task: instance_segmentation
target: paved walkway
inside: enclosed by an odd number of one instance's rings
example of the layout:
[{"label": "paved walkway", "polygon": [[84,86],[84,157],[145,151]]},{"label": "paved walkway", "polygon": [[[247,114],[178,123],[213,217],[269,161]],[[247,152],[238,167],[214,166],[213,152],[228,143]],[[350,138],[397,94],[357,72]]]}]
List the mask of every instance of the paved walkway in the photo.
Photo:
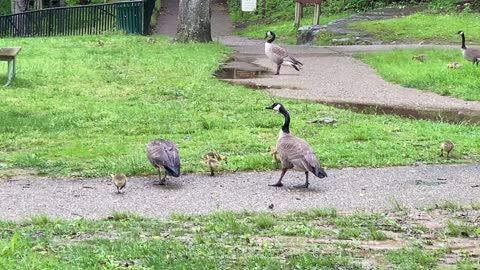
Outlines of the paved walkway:
[{"label": "paved walkway", "polygon": [[[268,205],[274,204],[273,211],[322,207],[334,207],[340,210],[373,209],[390,208],[397,204],[407,207],[427,205],[448,201],[466,204],[471,202],[480,203],[480,189],[479,164],[462,164],[458,165],[425,165],[401,167],[326,169],[330,177],[323,179],[311,179],[311,187],[307,190],[291,189],[293,185],[304,183],[304,173],[289,171],[284,178],[285,187],[279,188],[268,187],[268,183],[274,183],[280,175],[279,171],[263,172],[224,173],[214,177],[203,174],[190,174],[169,180],[167,186],[152,185],[157,176],[130,178],[124,194],[118,194],[108,178],[55,178],[20,176],[0,180],[0,218],[19,219],[38,214],[46,214],[50,216],[70,218],[80,217],[95,218],[105,217],[113,211],[131,211],[154,217],[165,217],[175,212],[206,213],[217,210],[239,210],[244,209],[269,211]],[[393,85],[382,80],[367,66],[349,57],[349,53],[360,50],[388,49],[392,46],[371,47],[321,47],[287,47],[305,62],[305,68],[298,74],[284,67],[282,76],[255,79],[251,82],[269,85],[279,85],[286,89],[270,90],[274,95],[291,96],[293,92],[296,97],[323,100],[354,100],[363,102],[394,103],[403,106],[424,106],[428,108],[447,107],[461,109],[478,109],[478,103],[458,100]],[[269,68],[274,68],[263,56],[263,41],[231,36],[231,27],[227,17],[213,17],[213,38],[234,47],[239,54]],[[161,17],[157,30],[174,36],[175,30],[171,21],[167,23]],[[175,19],[174,4],[177,0],[161,0],[168,7],[162,11]],[[223,6],[216,3],[215,7],[222,10]]]},{"label": "paved walkway", "polygon": [[281,171],[264,172],[222,173],[213,177],[206,174],[190,174],[167,180],[167,186],[160,186],[152,184],[158,177],[134,177],[130,178],[124,193],[118,195],[109,178],[91,178],[87,179],[71,178],[54,179],[48,178],[17,177],[0,181],[0,218],[19,219],[37,214],[46,214],[57,217],[72,218],[78,217],[97,218],[105,217],[115,211],[130,211],[153,217],[165,217],[175,212],[206,213],[218,210],[253,210],[268,211],[269,204],[274,204],[274,211],[281,211],[297,209],[332,207],[347,211],[362,209],[370,209],[377,210],[394,207],[396,203],[407,208],[414,206],[440,204],[447,201],[465,204],[473,202],[480,203],[480,193],[479,164],[465,164],[461,165],[423,165],[412,167],[327,169],[329,177],[324,179],[312,178],[309,190],[291,188],[304,182],[304,173],[288,171],[284,179],[284,188],[275,188],[267,185],[277,181]]}]

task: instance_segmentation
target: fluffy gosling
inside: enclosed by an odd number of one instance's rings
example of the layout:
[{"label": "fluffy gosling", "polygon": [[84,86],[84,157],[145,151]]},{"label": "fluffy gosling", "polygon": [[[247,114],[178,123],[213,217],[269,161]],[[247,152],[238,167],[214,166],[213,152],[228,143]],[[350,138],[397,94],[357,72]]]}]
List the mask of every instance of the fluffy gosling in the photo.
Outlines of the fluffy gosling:
[{"label": "fluffy gosling", "polygon": [[446,155],[448,159],[449,156],[451,151],[453,150],[454,146],[453,142],[449,140],[444,140],[446,141],[441,142],[440,147],[440,156],[443,156],[446,151]]},{"label": "fluffy gosling", "polygon": [[105,42],[102,40],[98,40],[97,42],[99,46],[104,46]]},{"label": "fluffy gosling", "polygon": [[426,55],[422,54],[418,54],[420,55],[416,55],[412,56],[412,59],[422,62],[424,62],[426,59]]},{"label": "fluffy gosling", "polygon": [[117,193],[120,193],[120,189],[121,191],[126,185],[127,181],[127,177],[123,174],[120,173],[120,174],[111,175],[113,184],[115,185],[117,189]]},{"label": "fluffy gosling", "polygon": [[152,37],[148,37],[147,39],[147,43],[148,43],[152,44],[156,42],[156,40]]},{"label": "fluffy gosling", "polygon": [[272,158],[275,163],[279,163],[281,162],[277,154],[277,152],[274,146],[270,145],[268,148],[268,151],[272,157]]},{"label": "fluffy gosling", "polygon": [[452,63],[448,63],[447,66],[449,68],[456,69],[461,67],[461,64],[457,62],[450,62]]},{"label": "fluffy gosling", "polygon": [[210,176],[214,176],[214,172],[220,165],[220,161],[225,161],[226,164],[228,164],[228,162],[227,157],[222,155],[215,152],[210,152],[203,155],[202,158],[204,162],[209,168],[211,173],[210,172]]}]

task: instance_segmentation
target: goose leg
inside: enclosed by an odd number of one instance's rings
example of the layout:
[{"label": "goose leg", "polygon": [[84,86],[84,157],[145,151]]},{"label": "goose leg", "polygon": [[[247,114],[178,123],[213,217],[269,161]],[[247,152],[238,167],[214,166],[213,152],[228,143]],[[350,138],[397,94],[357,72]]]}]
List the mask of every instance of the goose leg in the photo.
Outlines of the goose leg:
[{"label": "goose leg", "polygon": [[165,184],[166,174],[165,172],[165,175],[162,179],[161,175],[160,168],[157,168],[158,173],[159,177],[159,185],[163,185]]},{"label": "goose leg", "polygon": [[211,172],[210,176],[214,176],[214,170],[215,169],[211,168]]},{"label": "goose leg", "polygon": [[441,149],[440,152],[440,156],[443,156],[443,149]]},{"label": "goose leg", "polygon": [[280,67],[281,69],[281,64],[277,64],[277,70],[275,74],[275,75],[279,75]]},{"label": "goose leg", "polygon": [[280,178],[277,183],[273,184],[268,185],[270,186],[279,187],[283,186],[283,184],[281,182],[287,170],[288,169],[283,168],[285,169],[282,169],[282,172]]},{"label": "goose leg", "polygon": [[306,177],[306,181],[305,184],[301,185],[294,186],[297,188],[308,188],[309,184],[308,177],[308,172],[309,171],[305,172]]}]

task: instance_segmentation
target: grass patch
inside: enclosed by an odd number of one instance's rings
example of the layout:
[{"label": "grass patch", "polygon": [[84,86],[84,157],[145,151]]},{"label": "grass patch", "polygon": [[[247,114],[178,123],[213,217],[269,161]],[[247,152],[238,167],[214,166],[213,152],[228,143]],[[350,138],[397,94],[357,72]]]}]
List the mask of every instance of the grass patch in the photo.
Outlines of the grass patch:
[{"label": "grass patch", "polygon": [[431,13],[424,13],[420,12],[407,16],[383,20],[367,21],[362,21],[352,22],[350,26],[359,28],[374,35],[375,38],[388,42],[394,41],[411,42],[427,41],[433,43],[437,42],[446,43],[457,43],[460,45],[461,39],[456,33],[461,30],[465,31],[466,38],[468,42],[480,43],[480,34],[477,30],[477,27],[480,23],[480,13],[449,13],[445,14]]},{"label": "grass patch", "polygon": [[[480,70],[467,61],[463,59],[460,49],[456,50],[436,49],[428,49],[406,50],[395,49],[390,51],[355,54],[355,57],[370,65],[386,80],[408,87],[427,90],[443,95],[453,96],[459,98],[467,100],[480,100],[480,93],[478,90],[480,86],[480,82],[477,80]],[[427,58],[423,63],[412,59],[413,55],[424,54]],[[449,62],[458,62],[462,64],[461,68],[455,69],[446,67]]]},{"label": "grass patch", "polygon": [[[44,216],[33,217],[22,222],[0,221],[0,265],[6,269],[117,269],[125,267],[132,269],[338,269],[387,269],[393,267],[397,269],[431,269],[440,263],[448,266],[458,266],[462,269],[476,269],[479,265],[479,259],[467,253],[458,254],[452,253],[446,265],[441,256],[450,251],[441,249],[426,250],[420,243],[428,241],[430,247],[445,246],[450,236],[442,233],[441,227],[424,234],[420,233],[412,237],[409,230],[416,225],[416,218],[389,212],[389,218],[401,219],[403,231],[397,231],[396,226],[386,226],[386,214],[360,212],[352,214],[337,213],[335,218],[345,220],[338,225],[332,224],[330,216],[312,216],[311,211],[286,213],[257,212],[219,212],[208,215],[187,215],[179,213],[167,219],[150,219],[131,213],[113,213],[110,217],[100,220],[77,219],[73,220],[52,219]],[[357,230],[364,231],[372,227],[380,227],[397,235],[396,240],[376,237],[365,240],[355,235],[345,240],[333,232],[347,228],[342,224],[355,224]],[[319,235],[292,235],[288,233],[298,228],[299,222],[305,227],[314,228],[322,226],[326,233]],[[478,212],[467,213],[466,222],[472,225]],[[457,222],[458,212],[443,211],[452,221]],[[362,268],[369,264],[371,268]]]},{"label": "grass patch", "polygon": [[[247,37],[261,39],[265,38],[266,31],[274,31],[277,37],[275,42],[289,44],[296,44],[297,38],[297,30],[294,26],[293,19],[287,19],[264,24],[263,23],[250,25],[244,28],[240,28],[235,30],[234,32],[239,35]],[[329,22],[339,18],[348,16],[348,13],[343,13],[339,14],[335,14],[322,16],[320,18],[320,24],[323,25]],[[307,25],[311,24],[313,20],[313,16],[307,16],[302,18],[301,25]],[[326,40],[331,40],[332,35],[327,33],[325,34],[319,34],[315,37],[317,41],[320,37]]]},{"label": "grass patch", "polygon": [[[18,75],[13,85],[0,92],[0,162],[4,168],[29,167],[36,169],[40,174],[86,176],[108,175],[113,172],[122,172],[128,175],[155,174],[145,156],[145,143],[156,138],[170,138],[178,144],[184,172],[208,171],[201,159],[202,153],[217,151],[229,157],[229,163],[221,169],[232,170],[272,169],[271,157],[265,149],[275,143],[278,131],[283,122],[282,115],[263,109],[272,102],[270,95],[261,91],[252,91],[244,87],[231,85],[217,80],[211,75],[230,50],[219,44],[171,44],[167,37],[157,36],[154,44],[147,43],[145,37],[135,36],[106,35],[101,37],[106,44],[99,47],[96,36],[44,38],[0,39],[0,46],[23,46],[18,59]],[[386,115],[364,115],[319,104],[307,104],[301,101],[278,98],[292,114],[292,132],[308,141],[325,167],[398,165],[419,162],[437,163],[446,161],[438,156],[438,144],[447,137],[457,144],[451,162],[479,161],[480,147],[479,126],[464,124],[455,125],[428,121],[419,121]],[[338,124],[320,127],[305,122],[305,120],[324,116],[336,117]],[[0,74],[0,80],[5,80],[5,75]]]}]

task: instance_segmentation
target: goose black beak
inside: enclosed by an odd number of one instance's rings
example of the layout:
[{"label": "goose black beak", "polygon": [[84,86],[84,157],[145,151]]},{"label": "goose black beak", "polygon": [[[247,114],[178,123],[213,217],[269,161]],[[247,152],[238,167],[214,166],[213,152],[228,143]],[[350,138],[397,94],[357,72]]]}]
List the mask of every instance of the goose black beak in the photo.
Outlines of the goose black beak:
[{"label": "goose black beak", "polygon": [[273,108],[269,106],[270,107],[265,107],[265,109],[271,109],[269,110],[273,109]]}]

